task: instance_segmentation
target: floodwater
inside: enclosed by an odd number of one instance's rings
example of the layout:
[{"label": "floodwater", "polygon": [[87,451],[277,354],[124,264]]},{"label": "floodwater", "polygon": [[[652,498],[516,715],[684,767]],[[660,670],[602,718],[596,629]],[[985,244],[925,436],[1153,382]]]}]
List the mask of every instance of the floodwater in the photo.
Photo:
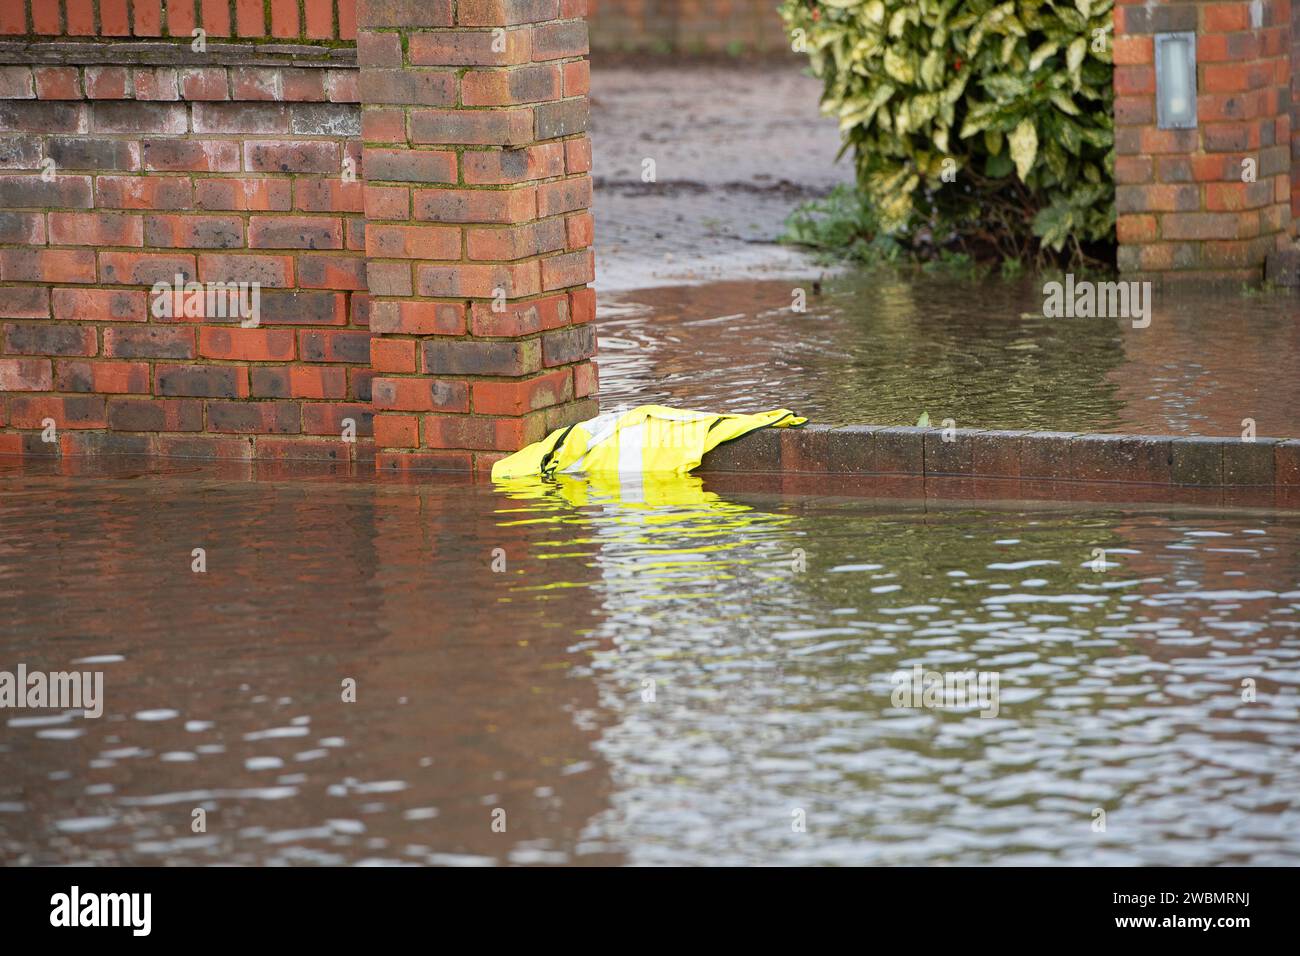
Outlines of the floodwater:
[{"label": "floodwater", "polygon": [[[239,481],[202,472],[98,478],[35,474],[10,466],[0,476],[0,669],[102,671],[104,716],[61,710],[0,710],[0,861],[10,864],[734,864],[1300,864],[1300,516],[1286,513],[944,506],[709,491],[695,478],[623,489],[579,483],[493,486],[450,478],[417,485],[335,479]],[[996,708],[895,700],[895,673],[996,674]]]},{"label": "floodwater", "polygon": [[[599,331],[602,403],[610,407],[650,402],[738,412],[783,406],[824,424],[915,424],[923,411],[935,426],[950,417],[958,427],[1240,436],[1248,417],[1261,437],[1300,438],[1300,297],[1292,291],[1261,293],[1154,290],[1150,327],[1115,319],[1044,318],[1042,281],[982,281],[928,276],[901,278],[886,272],[861,272],[826,278],[815,292],[816,272],[801,279],[715,283],[691,288],[653,289],[602,297]],[[806,295],[806,312],[792,312],[795,288]]]}]

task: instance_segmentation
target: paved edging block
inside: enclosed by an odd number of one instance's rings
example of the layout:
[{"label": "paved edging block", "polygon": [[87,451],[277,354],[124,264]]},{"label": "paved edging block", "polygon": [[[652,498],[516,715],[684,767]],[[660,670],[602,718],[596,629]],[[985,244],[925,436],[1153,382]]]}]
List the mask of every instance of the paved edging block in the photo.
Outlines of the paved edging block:
[{"label": "paved edging block", "polygon": [[701,473],[765,473],[993,479],[1057,482],[1104,482],[1176,487],[1243,487],[1300,486],[1300,440],[1261,438],[1254,441],[1217,437],[899,427],[810,425],[798,428],[762,429],[723,445],[704,456]]}]

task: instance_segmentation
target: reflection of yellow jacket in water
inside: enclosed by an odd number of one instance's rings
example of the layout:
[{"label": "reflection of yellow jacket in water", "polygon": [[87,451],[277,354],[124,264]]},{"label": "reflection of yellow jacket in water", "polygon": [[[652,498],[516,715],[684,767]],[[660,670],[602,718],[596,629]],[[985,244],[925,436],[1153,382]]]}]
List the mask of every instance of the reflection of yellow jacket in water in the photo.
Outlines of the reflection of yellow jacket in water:
[{"label": "reflection of yellow jacket in water", "polygon": [[784,409],[751,414],[716,414],[646,404],[625,412],[609,413],[551,433],[547,437],[494,464],[492,479],[505,479],[562,473],[685,474],[700,464],[703,454],[720,444],[765,426],[783,427],[803,424],[806,420]]}]

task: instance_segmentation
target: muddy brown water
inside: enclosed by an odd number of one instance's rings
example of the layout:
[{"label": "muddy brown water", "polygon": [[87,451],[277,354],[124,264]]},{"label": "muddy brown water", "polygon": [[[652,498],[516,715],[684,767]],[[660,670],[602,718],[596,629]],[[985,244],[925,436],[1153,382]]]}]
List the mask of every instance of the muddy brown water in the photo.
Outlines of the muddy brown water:
[{"label": "muddy brown water", "polygon": [[[647,485],[639,502],[604,484],[492,486],[445,478],[409,485],[357,480],[242,481],[178,467],[175,474],[116,478],[45,475],[0,469],[0,669],[97,670],[104,674],[104,716],[94,720],[61,710],[0,710],[0,860],[9,864],[555,864],[1212,863],[1297,864],[1300,851],[1300,517],[1281,513],[876,504],[755,492],[715,495],[693,479]],[[962,708],[896,706],[894,674],[925,670],[999,675],[998,715]],[[207,571],[191,570],[201,546]]]},{"label": "muddy brown water", "polygon": [[[1253,419],[1257,436],[1300,437],[1300,298],[1294,292],[1258,293],[1156,290],[1149,328],[1116,319],[1044,318],[1042,280],[977,282],[926,276],[903,279],[888,273],[856,273],[818,281],[816,270],[792,279],[713,283],[701,286],[609,294],[601,302],[599,361],[604,405],[658,403],[735,411],[787,407],[824,424],[914,424],[925,411],[935,427],[950,417],[958,427],[1240,436],[1244,419]],[[792,312],[795,288],[805,291],[808,311]]]}]

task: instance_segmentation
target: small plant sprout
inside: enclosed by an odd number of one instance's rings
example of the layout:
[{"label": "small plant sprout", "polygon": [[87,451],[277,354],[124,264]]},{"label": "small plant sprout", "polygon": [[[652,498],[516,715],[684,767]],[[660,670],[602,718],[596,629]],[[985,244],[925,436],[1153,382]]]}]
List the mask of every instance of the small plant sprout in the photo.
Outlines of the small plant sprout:
[{"label": "small plant sprout", "polygon": [[1254,443],[1256,440],[1256,421],[1252,418],[1248,417],[1243,419],[1241,423],[1242,427],[1241,438],[1243,442]]},{"label": "small plant sprout", "polygon": [[806,292],[802,287],[798,287],[792,290],[792,299],[791,310],[796,313],[805,313],[807,310],[807,297]]},{"label": "small plant sprout", "polygon": [[349,677],[343,679],[341,683],[341,700],[345,703],[355,703],[357,699],[357,683],[355,679]]},{"label": "small plant sprout", "polygon": [[807,833],[806,820],[806,813],[804,809],[800,808],[796,808],[791,811],[792,824],[791,822],[791,831],[795,833]]},{"label": "small plant sprout", "polygon": [[644,678],[641,682],[641,700],[645,703],[654,703],[656,700],[657,681],[652,678]]},{"label": "small plant sprout", "polygon": [[193,833],[206,833],[206,813],[205,809],[200,807],[193,810],[191,814],[192,818],[191,829]]},{"label": "small plant sprout", "polygon": [[641,161],[641,178],[642,182],[649,183],[657,182],[656,162],[653,158],[647,157]]},{"label": "small plant sprout", "polygon": [[1095,808],[1092,812],[1092,818],[1091,828],[1094,833],[1102,833],[1106,832],[1106,813],[1104,809],[1100,808]]},{"label": "small plant sprout", "polygon": [[1241,181],[1244,183],[1253,183],[1257,182],[1257,160],[1253,157],[1247,157],[1242,159],[1241,164]]},{"label": "small plant sprout", "polygon": [[941,440],[946,443],[954,443],[956,440],[956,434],[957,428],[955,420],[951,418],[946,418],[941,421],[942,429]]},{"label": "small plant sprout", "polygon": [[491,51],[495,53],[503,53],[506,49],[507,37],[506,30],[502,27],[495,27],[492,31]]},{"label": "small plant sprout", "polygon": [[43,443],[49,444],[56,443],[58,439],[57,434],[57,422],[52,418],[47,417],[42,419],[41,423],[42,427],[41,439]]},{"label": "small plant sprout", "polygon": [[40,179],[44,182],[52,182],[56,179],[57,166],[54,160],[50,157],[44,157],[40,163],[41,170]]},{"label": "small plant sprout", "polygon": [[1090,563],[1091,570],[1095,573],[1100,573],[1105,571],[1108,567],[1106,555],[1106,551],[1100,548],[1096,548],[1091,551],[1092,559]]},{"label": "small plant sprout", "polygon": [[205,28],[197,27],[191,31],[192,40],[191,45],[191,51],[198,53],[206,52],[207,46],[207,34]]},{"label": "small plant sprout", "polygon": [[191,566],[192,573],[206,573],[206,549],[201,547],[197,547],[191,550],[192,561]]},{"label": "small plant sprout", "polygon": [[356,420],[350,417],[341,419],[341,440],[346,443],[356,443]]},{"label": "small plant sprout", "polygon": [[505,550],[500,547],[492,548],[491,555],[491,571],[494,573],[504,573],[507,569],[507,558]]},{"label": "small plant sprout", "polygon": [[1256,679],[1247,677],[1242,679],[1242,692],[1241,696],[1244,703],[1253,703],[1257,701],[1256,688]]},{"label": "small plant sprout", "polygon": [[497,807],[492,810],[491,817],[491,830],[495,833],[505,833],[507,829],[507,817],[506,812],[503,808]]},{"label": "small plant sprout", "polygon": [[806,551],[801,548],[795,548],[792,552],[791,568],[794,573],[805,573],[807,569]]},{"label": "small plant sprout", "polygon": [[507,297],[507,290],[501,286],[493,288],[493,297],[491,309],[494,313],[500,314],[505,312],[507,305],[506,301]]}]

